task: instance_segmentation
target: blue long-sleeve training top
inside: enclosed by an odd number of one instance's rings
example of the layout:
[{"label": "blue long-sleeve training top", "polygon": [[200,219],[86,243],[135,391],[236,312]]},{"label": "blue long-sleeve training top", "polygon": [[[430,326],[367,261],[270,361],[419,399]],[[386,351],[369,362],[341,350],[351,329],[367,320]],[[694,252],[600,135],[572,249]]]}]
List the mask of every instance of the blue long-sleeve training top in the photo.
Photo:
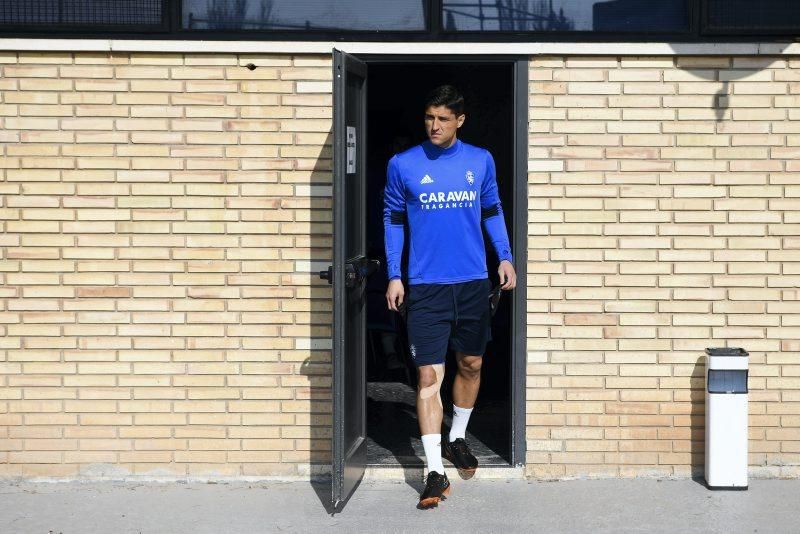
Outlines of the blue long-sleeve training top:
[{"label": "blue long-sleeve training top", "polygon": [[499,259],[513,261],[500,200],[498,195],[494,160],[487,150],[457,140],[450,148],[442,149],[427,141],[392,157],[388,164],[384,203],[384,223],[385,245],[389,279],[401,278],[401,258],[405,240],[404,223],[408,221],[409,237],[408,284],[443,284],[463,282],[487,277],[485,249],[481,227],[482,222]]}]

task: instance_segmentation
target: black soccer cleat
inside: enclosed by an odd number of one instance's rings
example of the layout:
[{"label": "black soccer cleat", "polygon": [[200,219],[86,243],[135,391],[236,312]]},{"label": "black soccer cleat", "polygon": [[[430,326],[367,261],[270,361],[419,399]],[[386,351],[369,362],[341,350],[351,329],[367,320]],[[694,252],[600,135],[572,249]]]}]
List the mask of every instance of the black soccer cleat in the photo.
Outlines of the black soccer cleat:
[{"label": "black soccer cleat", "polygon": [[446,474],[439,474],[436,470],[428,473],[425,489],[421,495],[418,506],[419,509],[425,509],[437,507],[440,500],[444,500],[450,493],[450,484],[447,478]]},{"label": "black soccer cleat", "polygon": [[478,466],[478,460],[471,452],[464,438],[457,438],[454,442],[442,441],[442,456],[451,462],[457,469],[460,477],[465,480],[472,478]]}]

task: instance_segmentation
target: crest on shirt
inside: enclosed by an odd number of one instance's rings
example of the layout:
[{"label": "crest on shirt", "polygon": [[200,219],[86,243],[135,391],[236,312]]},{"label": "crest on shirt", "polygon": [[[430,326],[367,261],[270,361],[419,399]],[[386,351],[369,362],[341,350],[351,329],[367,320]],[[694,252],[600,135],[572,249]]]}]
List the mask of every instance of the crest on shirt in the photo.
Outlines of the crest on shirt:
[{"label": "crest on shirt", "polygon": [[465,174],[466,180],[470,186],[474,184],[474,175],[473,171],[469,170],[466,170],[466,176]]}]

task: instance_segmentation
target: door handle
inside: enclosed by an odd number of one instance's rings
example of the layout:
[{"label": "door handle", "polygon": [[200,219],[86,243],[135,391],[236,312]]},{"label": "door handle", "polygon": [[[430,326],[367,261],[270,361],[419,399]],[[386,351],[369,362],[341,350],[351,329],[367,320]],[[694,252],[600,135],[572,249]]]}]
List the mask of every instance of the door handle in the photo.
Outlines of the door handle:
[{"label": "door handle", "polygon": [[[380,268],[380,261],[366,258],[361,258],[357,264],[348,264],[347,267],[346,276],[348,283],[347,287],[352,287],[363,282]],[[352,286],[350,283],[352,277]]]},{"label": "door handle", "polygon": [[[379,260],[369,259],[369,260],[362,257],[355,261],[345,263],[345,283],[346,287],[350,288],[354,287],[362,282],[368,277],[374,273],[380,268],[381,264]],[[333,284],[333,266],[329,266],[327,270],[319,271],[319,277],[324,280],[327,280],[329,284]]]},{"label": "door handle", "polygon": [[[345,286],[349,288],[354,287],[363,279],[363,276],[360,269],[357,269],[353,263],[349,262],[345,264]],[[333,272],[333,266],[329,266],[327,270],[319,271],[319,277],[324,280],[327,280],[329,285],[333,284],[334,277]]]},{"label": "door handle", "polygon": [[333,283],[333,266],[328,266],[327,270],[321,271],[319,273],[319,277],[323,280],[327,280],[329,284],[329,285]]},{"label": "door handle", "polygon": [[362,273],[364,278],[368,277],[374,273],[380,268],[381,264],[379,260],[369,259],[362,266]]},{"label": "door handle", "polygon": [[345,287],[349,288],[353,288],[361,282],[362,278],[359,270],[354,263],[349,262],[345,264]]}]

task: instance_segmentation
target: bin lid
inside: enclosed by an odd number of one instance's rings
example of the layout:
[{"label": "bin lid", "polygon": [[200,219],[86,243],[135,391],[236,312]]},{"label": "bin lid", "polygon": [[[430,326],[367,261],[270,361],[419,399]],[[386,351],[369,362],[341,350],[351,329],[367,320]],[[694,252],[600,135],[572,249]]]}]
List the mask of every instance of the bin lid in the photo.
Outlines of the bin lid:
[{"label": "bin lid", "polygon": [[705,351],[708,356],[727,356],[725,357],[738,356],[747,357],[748,353],[744,349],[737,347],[717,347],[715,348],[706,348]]}]

